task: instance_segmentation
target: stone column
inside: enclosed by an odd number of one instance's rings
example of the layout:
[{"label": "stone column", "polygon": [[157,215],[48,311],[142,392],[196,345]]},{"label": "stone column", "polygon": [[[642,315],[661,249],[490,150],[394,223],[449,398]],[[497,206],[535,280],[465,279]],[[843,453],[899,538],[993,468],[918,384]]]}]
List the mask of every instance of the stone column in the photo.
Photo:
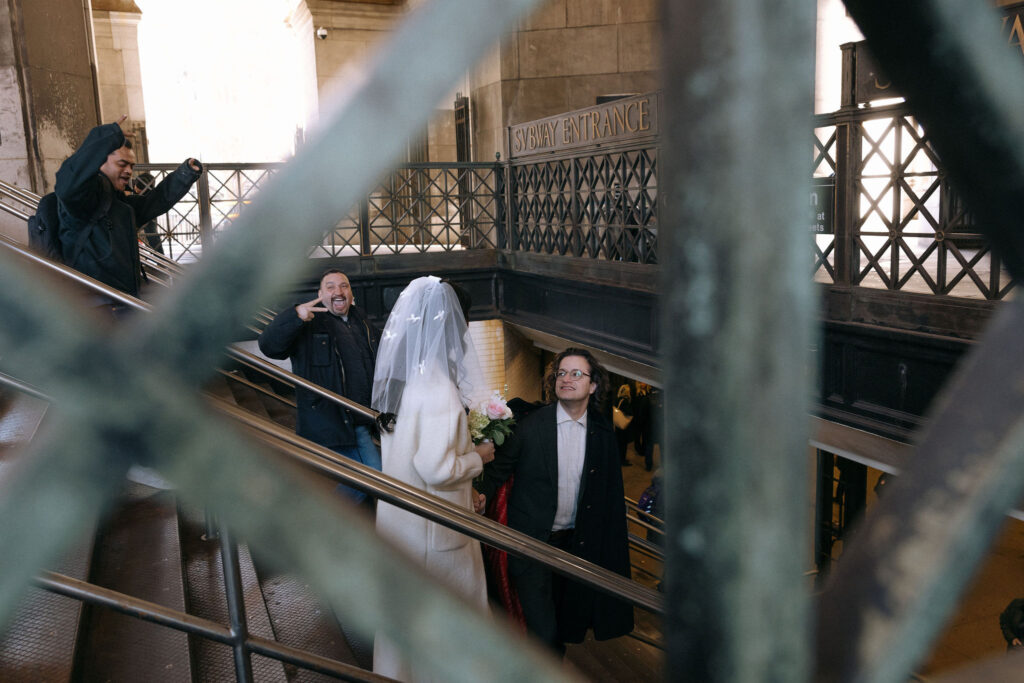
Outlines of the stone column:
[{"label": "stone column", "polygon": [[[0,178],[41,194],[52,190],[55,173],[60,164],[82,141],[90,128],[98,123],[98,111],[91,45],[91,25],[87,0],[0,0]],[[0,233],[25,240],[25,222],[3,213],[0,217]]]},{"label": "stone column", "polygon": [[126,133],[135,133],[134,143],[137,159],[142,162],[149,161],[145,136],[146,120],[139,54],[138,27],[142,13],[132,0],[92,0],[92,18],[94,34],[101,118],[103,122],[115,121],[123,115],[129,116],[122,126]]}]

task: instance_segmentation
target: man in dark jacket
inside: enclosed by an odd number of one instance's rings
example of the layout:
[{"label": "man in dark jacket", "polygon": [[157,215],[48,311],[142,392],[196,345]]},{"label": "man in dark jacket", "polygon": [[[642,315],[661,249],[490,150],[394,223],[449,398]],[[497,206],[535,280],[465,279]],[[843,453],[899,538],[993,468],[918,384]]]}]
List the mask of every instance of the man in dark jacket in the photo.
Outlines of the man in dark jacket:
[{"label": "man in dark jacket", "polygon": [[1007,651],[1020,648],[1022,647],[1022,638],[1024,638],[1024,599],[1020,598],[1016,598],[1011,601],[1000,615],[999,620],[1001,631],[1007,643]]},{"label": "man in dark jacket", "polygon": [[[557,356],[545,380],[546,389],[558,402],[535,410],[517,426],[515,433],[485,468],[479,492],[490,499],[501,483],[514,474],[508,506],[508,526],[627,577],[630,573],[623,481],[613,427],[600,408],[608,389],[608,374],[587,350],[570,348]],[[598,641],[625,635],[633,629],[633,610],[629,604],[555,574],[536,563],[509,556],[509,573],[517,592],[528,629],[558,653],[565,653],[565,642],[582,642],[587,630],[592,628]]]},{"label": "man in dark jacket", "polygon": [[201,174],[201,165],[195,159],[189,158],[146,195],[126,195],[135,162],[134,152],[119,125],[123,118],[119,122],[97,126],[90,131],[82,145],[62,164],[56,175],[55,193],[58,199],[59,233],[65,263],[91,277],[133,296],[139,295],[142,276],[137,236],[138,227],[171,209],[188,191]]},{"label": "man in dark jacket", "polygon": [[[261,351],[270,358],[291,360],[293,373],[364,406],[370,405],[379,332],[355,305],[349,279],[340,271],[332,268],[322,275],[317,298],[285,309],[264,329],[258,340]],[[372,439],[372,420],[350,412],[329,400],[298,387],[296,397],[298,406],[296,432],[301,436],[379,471],[381,467],[381,455]],[[363,492],[342,485],[341,490],[358,503],[366,499]]]}]

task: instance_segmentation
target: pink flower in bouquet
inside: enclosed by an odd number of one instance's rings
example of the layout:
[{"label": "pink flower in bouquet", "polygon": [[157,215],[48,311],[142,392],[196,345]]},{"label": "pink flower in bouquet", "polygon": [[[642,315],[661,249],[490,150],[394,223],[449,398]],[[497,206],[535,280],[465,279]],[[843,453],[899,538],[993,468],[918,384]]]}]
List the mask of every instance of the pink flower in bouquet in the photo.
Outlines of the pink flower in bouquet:
[{"label": "pink flower in bouquet", "polygon": [[502,445],[504,441],[511,433],[511,428],[514,423],[514,417],[504,398],[496,392],[491,398],[480,403],[479,409],[472,409],[469,414],[469,426],[472,439],[477,444],[485,440],[491,440],[498,446]]},{"label": "pink flower in bouquet", "polygon": [[508,407],[506,401],[499,395],[496,394],[484,403],[484,411],[488,418],[492,420],[508,419],[512,417],[512,412]]}]

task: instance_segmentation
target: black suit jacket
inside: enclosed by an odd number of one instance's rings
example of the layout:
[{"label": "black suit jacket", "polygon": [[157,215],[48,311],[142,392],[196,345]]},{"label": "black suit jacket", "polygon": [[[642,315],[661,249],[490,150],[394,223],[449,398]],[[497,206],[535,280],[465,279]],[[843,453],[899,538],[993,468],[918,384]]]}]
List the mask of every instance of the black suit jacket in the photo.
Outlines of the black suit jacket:
[{"label": "black suit jacket", "polygon": [[[485,468],[480,491],[490,498],[501,484],[511,475],[515,476],[509,497],[508,526],[545,542],[550,535],[556,509],[558,485],[556,403],[534,411],[517,426],[513,435]],[[577,556],[628,577],[630,573],[624,492],[619,458],[613,428],[609,420],[591,408],[588,412],[586,451],[577,504],[576,518],[571,550]],[[629,633],[633,627],[633,612],[630,605],[576,583],[570,583],[566,589],[565,604],[559,615],[559,627],[565,642],[581,642],[588,628],[593,628],[596,639],[614,638]],[[524,570],[527,561],[509,556],[509,571],[514,576]]]}]

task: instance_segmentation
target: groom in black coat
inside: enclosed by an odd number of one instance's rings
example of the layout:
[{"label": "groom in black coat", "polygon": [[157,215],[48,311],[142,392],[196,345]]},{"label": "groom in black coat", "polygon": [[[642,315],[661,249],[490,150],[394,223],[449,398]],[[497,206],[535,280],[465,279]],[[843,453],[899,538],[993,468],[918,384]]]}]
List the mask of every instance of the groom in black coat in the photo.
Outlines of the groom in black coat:
[{"label": "groom in black coat", "polygon": [[[557,356],[545,380],[545,389],[558,400],[534,411],[517,426],[514,434],[484,471],[480,492],[489,498],[510,475],[515,475],[508,503],[508,526],[624,576],[630,575],[623,483],[616,441],[611,423],[601,409],[608,387],[608,374],[587,350],[569,348]],[[557,575],[541,565],[509,555],[509,572],[519,597],[528,630],[560,654],[565,652],[565,642],[581,643],[590,628],[598,641],[621,636],[633,631],[632,605]]]}]

